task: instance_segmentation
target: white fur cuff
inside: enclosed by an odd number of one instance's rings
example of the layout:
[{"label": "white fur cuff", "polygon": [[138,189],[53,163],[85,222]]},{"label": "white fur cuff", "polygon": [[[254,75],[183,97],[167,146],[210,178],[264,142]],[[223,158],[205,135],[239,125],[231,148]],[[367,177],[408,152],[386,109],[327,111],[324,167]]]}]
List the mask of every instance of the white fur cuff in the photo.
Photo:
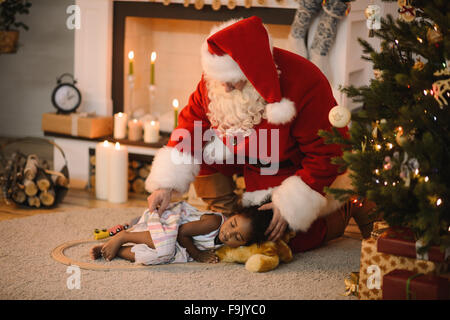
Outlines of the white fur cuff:
[{"label": "white fur cuff", "polygon": [[274,189],[275,188],[270,188],[266,189],[249,192],[245,192],[242,197],[242,204],[244,207],[255,206],[260,205],[270,197]]},{"label": "white fur cuff", "polygon": [[145,188],[148,192],[152,192],[158,189],[165,188],[169,188],[175,190],[180,193],[186,193],[190,184],[198,174],[201,165],[194,163],[194,158],[189,154],[180,152],[175,148],[165,146],[157,152],[153,161],[151,171],[145,182]]},{"label": "white fur cuff", "polygon": [[326,198],[319,193],[312,189],[298,176],[291,176],[283,181],[281,185],[272,193],[272,202],[279,210],[284,219],[288,222],[290,228],[296,231],[301,231],[306,232],[314,221],[322,214],[327,202]]},{"label": "white fur cuff", "polygon": [[296,110],[295,106],[293,102],[286,98],[281,98],[283,99],[279,102],[267,104],[266,109],[267,119],[269,123],[276,124],[284,124],[290,122],[296,115]]}]

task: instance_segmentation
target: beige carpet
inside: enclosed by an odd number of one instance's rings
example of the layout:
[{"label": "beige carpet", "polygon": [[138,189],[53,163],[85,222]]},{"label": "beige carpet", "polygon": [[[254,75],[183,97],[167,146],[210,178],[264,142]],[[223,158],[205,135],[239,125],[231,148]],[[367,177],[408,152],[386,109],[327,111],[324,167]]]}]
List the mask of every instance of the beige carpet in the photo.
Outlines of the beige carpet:
[{"label": "beige carpet", "polygon": [[[353,271],[358,271],[361,242],[353,239],[341,238],[333,241],[321,248],[308,252],[295,255],[293,262],[281,265],[274,271],[256,274],[246,271],[243,265],[222,263],[216,265],[195,263],[163,265],[131,270],[89,270],[81,269],[80,289],[67,289],[67,279],[72,274],[66,273],[67,266],[51,259],[51,251],[60,244],[74,240],[92,238],[92,229],[127,222],[141,214],[145,208],[104,208],[37,215],[25,218],[0,221],[0,299],[155,299],[176,300],[192,299],[196,300],[211,299],[233,300],[238,299],[357,299],[341,295],[345,292],[344,277]],[[92,244],[82,244],[68,249],[65,253],[68,257],[89,263],[88,250]],[[125,266],[131,264],[119,258],[109,263],[100,260],[93,263],[105,265]]]}]

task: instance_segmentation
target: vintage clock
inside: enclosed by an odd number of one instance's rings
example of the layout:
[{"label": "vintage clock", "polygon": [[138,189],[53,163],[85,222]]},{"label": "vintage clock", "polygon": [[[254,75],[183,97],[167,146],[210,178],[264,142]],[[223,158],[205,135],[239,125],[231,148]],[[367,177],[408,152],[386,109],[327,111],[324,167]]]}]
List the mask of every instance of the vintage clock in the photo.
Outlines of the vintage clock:
[{"label": "vintage clock", "polygon": [[[81,93],[75,85],[77,81],[74,78],[72,74],[66,73],[57,78],[57,85],[52,94],[52,103],[59,113],[65,114],[75,112],[81,103]],[[62,79],[66,76],[72,78],[71,82],[63,82]]]}]

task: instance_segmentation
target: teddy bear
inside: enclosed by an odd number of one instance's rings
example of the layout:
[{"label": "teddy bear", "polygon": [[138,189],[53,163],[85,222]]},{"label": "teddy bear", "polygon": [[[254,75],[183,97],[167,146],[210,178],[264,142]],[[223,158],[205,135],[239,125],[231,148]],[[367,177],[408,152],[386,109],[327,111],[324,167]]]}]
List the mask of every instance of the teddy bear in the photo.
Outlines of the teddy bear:
[{"label": "teddy bear", "polygon": [[275,242],[271,241],[266,241],[261,244],[253,244],[249,246],[242,246],[237,248],[233,248],[226,246],[219,248],[215,252],[221,262],[235,262],[245,264],[246,271],[255,272],[266,272],[274,269],[278,266],[280,261],[286,263],[292,261],[293,257],[292,252],[288,244],[289,240],[295,236],[295,232],[289,231],[284,234],[283,237]]}]

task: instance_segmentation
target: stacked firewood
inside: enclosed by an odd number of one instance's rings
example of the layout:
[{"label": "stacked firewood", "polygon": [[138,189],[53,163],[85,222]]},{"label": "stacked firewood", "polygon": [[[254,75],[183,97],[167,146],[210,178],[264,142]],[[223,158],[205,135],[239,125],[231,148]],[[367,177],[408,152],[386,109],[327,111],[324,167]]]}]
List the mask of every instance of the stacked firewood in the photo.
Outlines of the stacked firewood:
[{"label": "stacked firewood", "polygon": [[135,193],[142,194],[146,193],[145,186],[145,181],[150,172],[151,168],[151,164],[140,161],[133,160],[135,161],[130,161],[128,171],[128,190]]},{"label": "stacked firewood", "polygon": [[69,184],[67,167],[65,166],[61,172],[57,172],[50,170],[48,162],[33,154],[27,156],[19,152],[14,152],[8,160],[5,160],[4,169],[0,178],[0,183],[2,187],[3,197],[6,203],[10,204],[11,200],[17,204],[32,207],[51,207],[56,204],[58,200],[62,198],[60,193],[64,189],[66,192]]}]

